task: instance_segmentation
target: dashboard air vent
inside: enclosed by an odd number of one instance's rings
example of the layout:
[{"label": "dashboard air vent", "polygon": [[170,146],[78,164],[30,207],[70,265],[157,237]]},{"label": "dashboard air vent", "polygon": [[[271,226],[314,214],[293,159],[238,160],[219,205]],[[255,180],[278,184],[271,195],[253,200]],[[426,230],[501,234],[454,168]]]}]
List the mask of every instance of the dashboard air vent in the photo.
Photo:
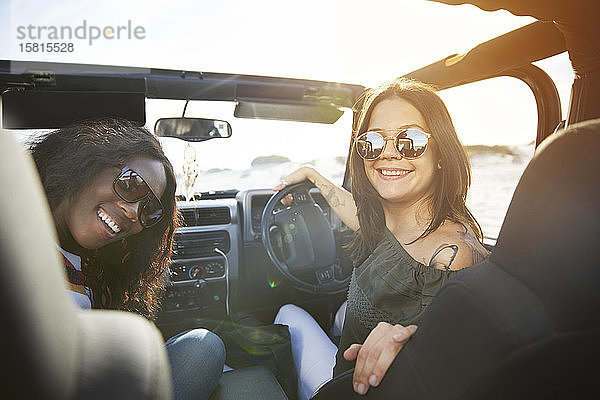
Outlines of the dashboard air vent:
[{"label": "dashboard air vent", "polygon": [[214,207],[212,208],[181,209],[181,212],[183,216],[184,226],[188,227],[193,226],[222,225],[231,223],[231,215],[229,207]]},{"label": "dashboard air vent", "polygon": [[196,232],[176,233],[175,238],[173,259],[182,259],[202,257],[213,256],[217,254],[213,251],[216,247],[223,252],[228,253],[230,249],[230,238],[228,232],[224,231],[212,231],[210,232]]}]

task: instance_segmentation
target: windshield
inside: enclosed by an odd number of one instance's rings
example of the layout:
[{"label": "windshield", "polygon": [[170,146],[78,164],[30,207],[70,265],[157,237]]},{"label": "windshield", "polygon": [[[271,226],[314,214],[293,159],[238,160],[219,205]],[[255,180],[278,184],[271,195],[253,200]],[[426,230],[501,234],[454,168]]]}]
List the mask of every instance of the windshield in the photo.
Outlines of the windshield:
[{"label": "windshield", "polygon": [[[161,142],[174,167],[178,182],[177,193],[188,198],[196,192],[234,189],[239,190],[262,188],[271,188],[278,184],[282,177],[304,164],[310,164],[318,169],[329,179],[338,185],[342,184],[350,138],[352,118],[352,111],[347,109],[335,124],[327,124],[240,118],[233,117],[235,103],[227,102],[191,101],[186,110],[186,117],[202,117],[226,120],[232,125],[232,134],[231,138],[215,139],[198,143],[185,142],[175,138],[161,138]],[[168,100],[149,100],[147,102],[147,126],[152,129],[156,120],[162,117],[180,116],[186,101]]]}]

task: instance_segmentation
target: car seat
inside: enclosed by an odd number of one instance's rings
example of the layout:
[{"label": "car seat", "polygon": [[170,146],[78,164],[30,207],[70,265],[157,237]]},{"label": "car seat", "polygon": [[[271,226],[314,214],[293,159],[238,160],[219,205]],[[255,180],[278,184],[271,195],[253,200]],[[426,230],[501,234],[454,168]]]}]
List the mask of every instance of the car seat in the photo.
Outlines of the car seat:
[{"label": "car seat", "polygon": [[8,132],[0,132],[0,286],[1,332],[0,355],[4,367],[0,379],[0,397],[26,399],[168,399],[172,397],[171,374],[161,334],[149,321],[135,314],[117,311],[77,310],[68,296],[64,271],[57,249],[54,224],[32,160]]},{"label": "car seat", "polygon": [[[371,388],[366,395],[370,398],[435,399],[463,399],[600,398],[600,381],[597,376],[600,346],[600,173],[597,152],[600,147],[600,119],[574,125],[544,141],[526,169],[515,192],[493,253],[484,263],[459,272],[442,287],[427,311],[418,330],[395,359],[379,387]],[[352,390],[352,371],[348,371],[326,384],[314,395],[312,399],[359,398]]]}]

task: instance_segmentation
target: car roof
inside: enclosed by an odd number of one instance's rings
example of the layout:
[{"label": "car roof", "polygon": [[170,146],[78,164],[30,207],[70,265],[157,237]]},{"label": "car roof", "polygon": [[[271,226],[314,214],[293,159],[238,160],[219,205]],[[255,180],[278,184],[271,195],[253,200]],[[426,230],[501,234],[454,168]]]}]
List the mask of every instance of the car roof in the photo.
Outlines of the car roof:
[{"label": "car roof", "polygon": [[[115,115],[145,124],[145,98],[162,99],[229,101],[238,103],[235,116],[255,118],[303,120],[311,122],[334,123],[341,114],[338,108],[352,108],[364,89],[363,85],[302,79],[208,72],[81,64],[0,60],[0,89],[3,93],[5,115],[11,115],[11,119],[3,118],[5,128],[21,129],[32,128],[57,128],[83,118]],[[453,54],[429,65],[408,73],[403,76],[432,84],[441,90],[497,76],[507,75],[519,78],[530,86],[538,103],[538,121],[537,144],[551,134],[562,118],[559,98],[554,83],[543,71],[530,63],[564,52],[566,48],[563,36],[553,23],[538,21],[485,42],[462,55]],[[292,113],[284,107],[296,109],[305,108],[307,113]],[[39,113],[39,109],[48,109],[44,116]],[[61,102],[56,101],[58,92],[62,94]],[[257,114],[248,116],[248,110]]]}]

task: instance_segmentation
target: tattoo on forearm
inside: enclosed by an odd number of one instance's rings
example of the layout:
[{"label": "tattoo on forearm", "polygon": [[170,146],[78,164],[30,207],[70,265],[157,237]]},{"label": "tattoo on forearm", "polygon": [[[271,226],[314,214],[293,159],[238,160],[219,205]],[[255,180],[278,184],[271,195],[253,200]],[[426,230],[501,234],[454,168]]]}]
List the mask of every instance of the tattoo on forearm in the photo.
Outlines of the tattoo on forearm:
[{"label": "tattoo on forearm", "polygon": [[336,192],[336,188],[332,186],[326,185],[322,185],[322,188],[320,188],[321,193],[322,193],[329,204],[333,207],[343,207],[346,205],[345,204],[344,200],[339,197]]},{"label": "tattoo on forearm", "polygon": [[441,269],[449,271],[450,267],[454,260],[458,252],[458,245],[443,244],[437,248],[431,258],[428,265],[437,269]]}]

